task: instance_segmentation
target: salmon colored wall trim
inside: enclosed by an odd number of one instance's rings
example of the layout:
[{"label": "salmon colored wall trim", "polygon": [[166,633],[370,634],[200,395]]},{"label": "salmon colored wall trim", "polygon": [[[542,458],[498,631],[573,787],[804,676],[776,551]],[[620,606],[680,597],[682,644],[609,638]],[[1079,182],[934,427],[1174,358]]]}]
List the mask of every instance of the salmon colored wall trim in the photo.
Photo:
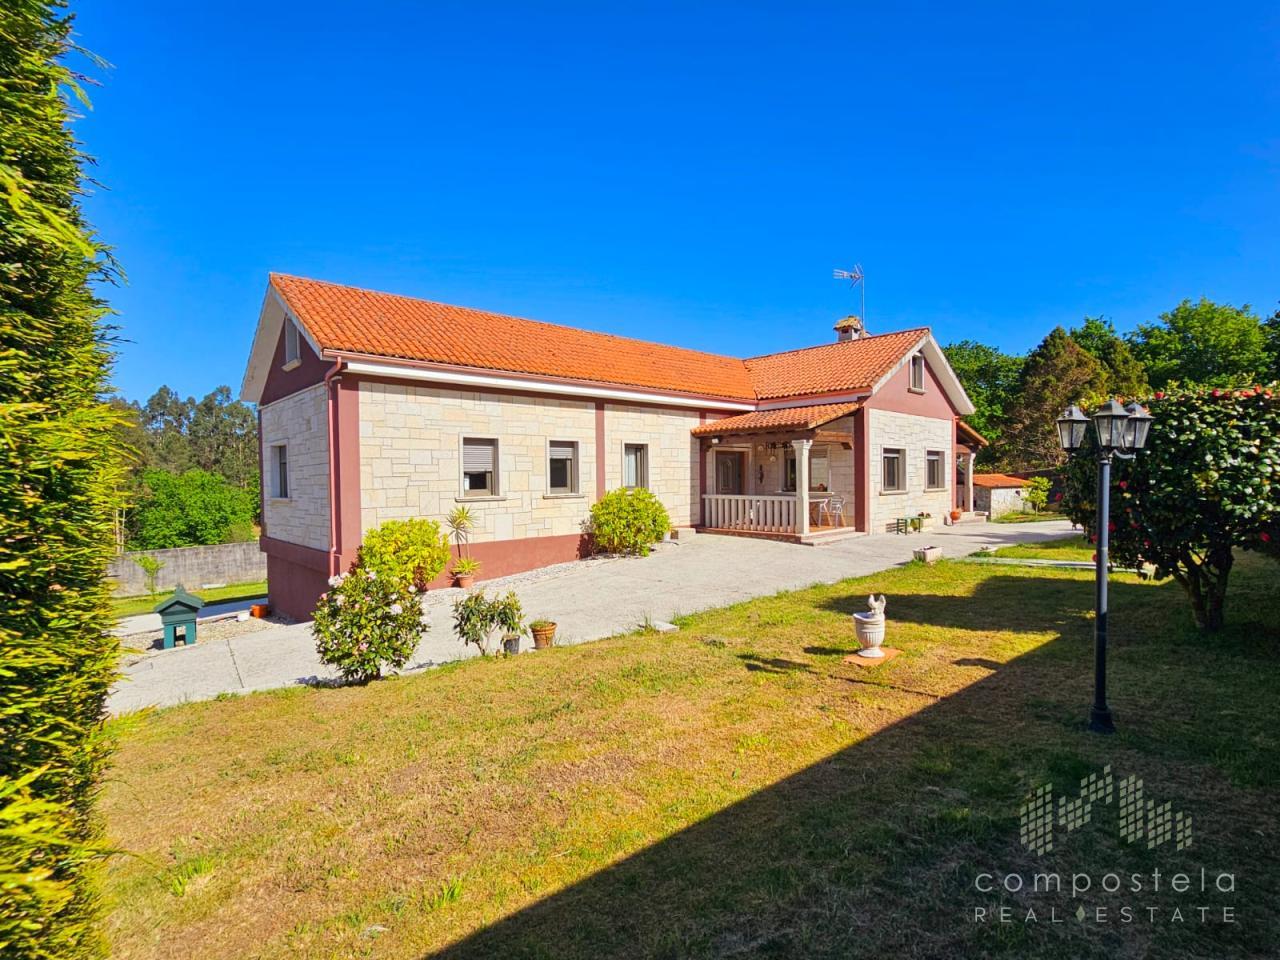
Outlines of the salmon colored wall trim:
[{"label": "salmon colored wall trim", "polygon": [[336,526],[338,570],[345,570],[354,560],[362,539],[361,514],[359,394],[359,379],[346,374],[337,378],[336,396],[337,404],[336,418],[337,436],[335,463],[337,470],[337,522]]},{"label": "salmon colored wall trim", "polygon": [[855,499],[854,508],[854,526],[857,531],[869,532],[870,485],[869,464],[869,441],[867,427],[867,414],[864,408],[854,412],[853,419],[854,472],[855,477],[854,490]]},{"label": "salmon colored wall trim", "polygon": [[327,551],[288,542],[263,535],[259,538],[260,548],[270,557],[276,557],[293,564],[306,567],[324,573],[328,568],[328,555]]},{"label": "salmon colored wall trim", "polygon": [[957,413],[940,382],[926,361],[925,389],[923,393],[910,391],[910,364],[908,361],[881,388],[864,402],[864,407],[912,415],[953,420]]},{"label": "salmon colored wall trim", "polygon": [[[528,571],[551,565],[590,557],[592,550],[589,536],[576,534],[471,543],[467,548],[470,555],[482,564],[476,578],[481,581]],[[428,586],[435,589],[451,586],[452,581],[447,568]]]},{"label": "salmon colored wall trim", "polygon": [[284,328],[282,324],[258,404],[262,406],[276,401],[322,382],[329,364],[313,351],[304,337],[300,337],[300,365],[289,371],[284,370]]},{"label": "salmon colored wall trim", "polygon": [[268,554],[266,560],[269,589],[269,601],[273,609],[293,619],[305,622],[311,619],[320,595],[327,589],[327,574],[322,570],[317,570],[305,565],[292,562],[282,557]]},{"label": "salmon colored wall trim", "polygon": [[325,375],[328,464],[329,524],[329,558],[327,566],[329,575],[334,575],[339,571],[340,563],[338,526],[339,522],[340,504],[338,497],[338,456],[337,409],[338,405],[336,377],[342,368],[342,361],[338,360]]},{"label": "salmon colored wall trim", "polygon": [[604,401],[595,401],[595,435],[596,499],[598,500],[604,497],[606,492],[606,456],[605,409],[606,405]]}]

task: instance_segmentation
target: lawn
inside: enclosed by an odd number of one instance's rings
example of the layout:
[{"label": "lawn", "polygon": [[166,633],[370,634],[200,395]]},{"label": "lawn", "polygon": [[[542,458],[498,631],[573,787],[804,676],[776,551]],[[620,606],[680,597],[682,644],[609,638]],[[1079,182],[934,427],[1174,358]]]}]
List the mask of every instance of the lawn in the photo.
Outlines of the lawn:
[{"label": "lawn", "polygon": [[1087,541],[1083,535],[1078,535],[1054,540],[1017,544],[997,549],[993,555],[999,557],[1022,559],[1037,559],[1092,562],[1095,552],[1095,547]]},{"label": "lawn", "polygon": [[[1111,683],[1119,735],[1104,739],[1083,729],[1091,691],[1090,573],[943,562],[749,602],[685,619],[676,633],[638,635],[502,660],[475,661],[352,689],[300,689],[194,704],[116,722],[121,747],[101,803],[111,840],[122,850],[105,875],[114,957],[504,958],[693,957],[1238,957],[1273,955],[1279,935],[1280,724],[1274,702],[1280,675],[1273,564],[1246,556],[1233,580],[1229,629],[1205,645],[1191,630],[1178,588],[1116,576],[1112,597]],[[1074,797],[1081,778],[1106,766],[1144,778],[1147,797],[1194,815],[1194,843],[1186,850],[1125,843],[1116,834],[1116,805],[1094,807],[1092,822],[1038,857],[1019,844],[1019,806],[1041,783]],[[889,640],[903,655],[871,671],[842,661],[852,647],[849,618],[872,590],[888,594]],[[1051,894],[977,892],[980,874],[1025,876],[1054,871],[1069,889]],[[1071,874],[1147,876],[1143,892],[1069,894]],[[1209,891],[1173,892],[1169,874],[1209,870]],[[975,922],[974,909],[1004,906],[1016,923]],[[1235,874],[1235,892],[1213,889],[1220,870]],[[1142,908],[1131,924],[1118,919],[1124,904]]]},{"label": "lawn", "polygon": [[1038,522],[1069,519],[1066,515],[1048,510],[1040,512],[1024,512],[1018,511],[1006,513],[992,519],[992,523],[1015,523]]},{"label": "lawn", "polygon": [[[191,591],[207,604],[212,603],[248,599],[256,599],[267,595],[267,581],[257,581]],[[119,618],[152,612],[154,608],[160,601],[171,594],[172,590],[160,591],[155,598],[148,595],[118,598],[112,600],[112,612],[115,617]]]}]

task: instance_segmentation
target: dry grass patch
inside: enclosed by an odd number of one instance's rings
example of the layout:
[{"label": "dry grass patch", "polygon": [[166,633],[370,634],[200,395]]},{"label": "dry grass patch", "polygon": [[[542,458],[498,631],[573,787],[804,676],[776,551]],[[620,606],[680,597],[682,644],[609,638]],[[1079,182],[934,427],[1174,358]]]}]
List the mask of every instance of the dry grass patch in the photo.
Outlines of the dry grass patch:
[{"label": "dry grass patch", "polygon": [[[1279,677],[1271,588],[1275,567],[1244,562],[1235,590],[1237,628],[1220,638],[1213,664],[1198,663],[1177,592],[1120,577],[1115,590],[1114,691],[1121,736],[1103,741],[1082,730],[1090,689],[1089,575],[946,562],[773,597],[685,619],[678,633],[637,635],[509,659],[467,663],[356,688],[288,691],[178,707],[122,723],[122,744],[103,804],[112,838],[124,851],[108,872],[115,957],[458,957],[1031,955],[1067,957],[1165,955],[1196,949],[1213,956],[1247,955],[1276,940],[1275,794],[1280,758],[1272,692]],[[1018,805],[1029,790],[1049,778],[1062,790],[1105,763],[1146,776],[1152,790],[1197,814],[1197,846],[1177,857],[1234,866],[1251,884],[1236,927],[979,927],[968,920],[973,869],[1034,866],[1018,843]],[[871,672],[840,662],[854,647],[848,618],[872,589],[889,594],[890,640],[904,655]],[[1129,848],[1100,828],[1065,844],[1060,863],[1131,866],[1166,857]]]}]

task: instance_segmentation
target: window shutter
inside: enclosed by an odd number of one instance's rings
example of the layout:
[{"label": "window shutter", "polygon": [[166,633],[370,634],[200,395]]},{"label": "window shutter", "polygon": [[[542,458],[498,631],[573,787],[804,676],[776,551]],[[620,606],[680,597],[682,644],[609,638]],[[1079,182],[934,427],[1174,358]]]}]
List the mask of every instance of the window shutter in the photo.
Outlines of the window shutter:
[{"label": "window shutter", "polygon": [[495,471],[494,456],[494,441],[480,440],[464,440],[463,453],[463,472],[491,472]]},{"label": "window shutter", "polygon": [[558,458],[573,459],[575,452],[575,444],[571,442],[553,442],[550,443],[550,458]]}]

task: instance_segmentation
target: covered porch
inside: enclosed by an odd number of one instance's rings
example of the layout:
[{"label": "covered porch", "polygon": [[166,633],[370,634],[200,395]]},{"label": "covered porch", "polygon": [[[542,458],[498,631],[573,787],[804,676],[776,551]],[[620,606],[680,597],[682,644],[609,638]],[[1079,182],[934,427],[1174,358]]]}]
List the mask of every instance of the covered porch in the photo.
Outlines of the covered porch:
[{"label": "covered porch", "polygon": [[861,426],[858,403],[843,403],[757,412],[704,424],[692,431],[699,440],[702,463],[701,528],[704,532],[757,537],[812,544],[841,539],[865,532],[857,478],[863,474],[859,440]]}]

